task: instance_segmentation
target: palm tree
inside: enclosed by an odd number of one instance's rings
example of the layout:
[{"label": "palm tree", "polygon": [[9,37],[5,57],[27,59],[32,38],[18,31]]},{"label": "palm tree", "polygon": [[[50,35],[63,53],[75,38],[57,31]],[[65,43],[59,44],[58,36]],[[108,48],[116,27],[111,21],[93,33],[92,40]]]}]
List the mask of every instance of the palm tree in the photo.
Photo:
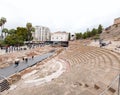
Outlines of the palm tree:
[{"label": "palm tree", "polygon": [[6,18],[2,17],[1,16],[1,20],[3,24],[3,25],[7,22]]},{"label": "palm tree", "polygon": [[0,18],[0,28],[2,26],[2,22]]},{"label": "palm tree", "polygon": [[[0,20],[1,24],[1,32],[3,30],[4,26],[4,25],[7,21],[6,18],[2,17],[1,18]],[[1,33],[2,38],[3,37],[3,33]]]},{"label": "palm tree", "polygon": [[28,38],[27,36],[28,40],[29,42],[31,39],[31,32],[34,32],[35,30],[32,26],[32,24],[31,23],[27,23],[26,26],[26,27],[28,31]]},{"label": "palm tree", "polygon": [[0,18],[0,22],[1,32],[1,37],[2,35],[2,25],[3,25],[1,20]]},{"label": "palm tree", "polygon": [[5,33],[5,38],[7,33],[8,35],[8,29],[7,28],[3,28],[2,33]]},{"label": "palm tree", "polygon": [[10,29],[8,32],[9,35],[14,34],[15,34],[16,30],[14,29]]}]

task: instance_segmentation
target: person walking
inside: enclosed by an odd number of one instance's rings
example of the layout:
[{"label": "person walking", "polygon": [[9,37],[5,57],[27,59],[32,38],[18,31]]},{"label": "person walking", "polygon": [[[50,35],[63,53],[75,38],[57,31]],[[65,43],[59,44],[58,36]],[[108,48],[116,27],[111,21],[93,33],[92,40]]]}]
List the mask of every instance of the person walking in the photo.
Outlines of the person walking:
[{"label": "person walking", "polygon": [[19,64],[19,61],[21,61],[17,58],[16,60],[15,58],[15,66],[16,68]]},{"label": "person walking", "polygon": [[32,60],[34,57],[35,56],[32,56]]}]

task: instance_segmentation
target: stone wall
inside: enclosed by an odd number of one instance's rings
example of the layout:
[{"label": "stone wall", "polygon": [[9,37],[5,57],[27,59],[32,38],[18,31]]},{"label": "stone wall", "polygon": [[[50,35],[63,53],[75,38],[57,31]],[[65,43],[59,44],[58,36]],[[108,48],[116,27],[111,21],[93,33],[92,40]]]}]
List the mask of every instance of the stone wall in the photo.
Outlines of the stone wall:
[{"label": "stone wall", "polygon": [[8,79],[9,84],[12,84],[16,82],[21,79],[21,75],[17,74],[13,74],[15,75],[10,76]]}]

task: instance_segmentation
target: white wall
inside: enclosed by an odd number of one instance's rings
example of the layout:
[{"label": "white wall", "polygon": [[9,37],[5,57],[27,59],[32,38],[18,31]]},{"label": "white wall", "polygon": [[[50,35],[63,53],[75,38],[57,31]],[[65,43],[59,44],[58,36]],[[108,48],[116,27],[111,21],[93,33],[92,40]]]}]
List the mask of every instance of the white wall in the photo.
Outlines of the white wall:
[{"label": "white wall", "polygon": [[51,36],[51,41],[68,41],[68,35],[70,34],[66,33],[58,32],[60,33],[55,32],[57,33],[52,33]]}]

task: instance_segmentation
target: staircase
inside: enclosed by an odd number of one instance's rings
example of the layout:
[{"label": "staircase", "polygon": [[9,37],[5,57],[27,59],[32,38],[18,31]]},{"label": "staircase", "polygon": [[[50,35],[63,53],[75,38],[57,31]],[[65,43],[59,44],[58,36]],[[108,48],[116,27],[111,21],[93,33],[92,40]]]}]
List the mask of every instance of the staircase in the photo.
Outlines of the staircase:
[{"label": "staircase", "polygon": [[2,80],[0,83],[0,92],[4,92],[2,91],[7,90],[11,87],[10,86],[7,80],[5,79],[6,80]]}]

